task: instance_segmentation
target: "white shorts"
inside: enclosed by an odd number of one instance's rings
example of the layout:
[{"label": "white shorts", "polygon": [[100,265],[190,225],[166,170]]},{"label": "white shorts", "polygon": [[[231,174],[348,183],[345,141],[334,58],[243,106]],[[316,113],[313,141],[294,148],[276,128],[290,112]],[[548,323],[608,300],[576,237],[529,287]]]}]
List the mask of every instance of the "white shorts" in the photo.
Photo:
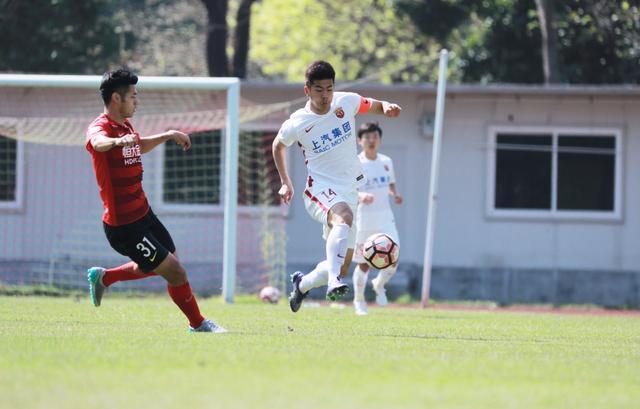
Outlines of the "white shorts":
[{"label": "white shorts", "polygon": [[[307,186],[303,193],[306,210],[312,218],[323,225],[323,233],[322,237],[326,240],[330,230],[328,223],[328,213],[332,206],[338,203],[343,202],[347,203],[351,209],[354,216],[353,219],[355,222],[358,200],[358,191],[354,188],[349,192],[313,181],[312,186]],[[355,223],[354,222],[350,230],[347,244],[349,248],[354,248],[356,235]]]},{"label": "white shorts", "polygon": [[389,236],[399,245],[399,238],[395,224],[396,223],[391,222],[377,228],[371,229],[361,230],[357,230],[356,237],[356,241],[354,254],[353,261],[357,263],[365,263],[366,261],[363,255],[363,250],[364,244],[368,237],[374,234],[381,233],[387,234]]}]

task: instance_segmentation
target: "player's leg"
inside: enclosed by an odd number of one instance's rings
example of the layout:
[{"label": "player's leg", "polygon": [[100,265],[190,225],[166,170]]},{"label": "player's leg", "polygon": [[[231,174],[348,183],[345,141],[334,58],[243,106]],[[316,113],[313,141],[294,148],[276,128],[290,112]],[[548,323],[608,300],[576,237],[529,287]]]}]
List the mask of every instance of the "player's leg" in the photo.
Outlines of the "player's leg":
[{"label": "player's leg", "polygon": [[368,313],[365,298],[365,291],[368,275],[369,266],[366,261],[363,255],[363,249],[365,240],[371,232],[368,230],[362,230],[359,225],[358,227],[355,240],[355,250],[353,259],[356,264],[353,274],[354,296],[354,307],[356,315],[367,315]]},{"label": "player's leg", "polygon": [[175,245],[169,232],[155,215],[150,211],[150,217],[151,221],[149,227],[150,234],[157,240],[161,247],[167,248],[167,254],[165,258],[158,266],[153,269],[167,281],[167,290],[171,298],[189,320],[190,325],[189,329],[193,332],[214,332],[218,333],[227,332],[224,328],[218,326],[211,321],[204,318],[200,312],[199,306],[191,288],[188,279],[187,274],[177,255],[177,251]]},{"label": "player's leg", "polygon": [[[304,299],[308,294],[309,291],[314,288],[323,286],[327,284],[328,276],[328,264],[327,260],[323,260],[310,272],[306,275],[299,271],[296,271],[292,276],[293,290],[289,300],[291,309],[294,313],[298,311]],[[341,277],[346,277],[348,274],[348,269],[352,259],[353,249],[348,249],[346,254],[345,261],[341,269]]]},{"label": "player's leg", "polygon": [[310,272],[306,275],[299,271],[296,271],[292,276],[293,289],[289,299],[289,302],[292,312],[297,312],[300,308],[304,299],[308,294],[311,289],[326,285],[328,277],[328,262],[324,259]]},{"label": "player's leg", "polygon": [[[376,294],[376,303],[381,306],[386,306],[388,302],[386,294],[386,290],[385,286],[397,271],[398,264],[397,262],[392,265],[384,269],[380,270],[376,278],[372,279],[372,286]],[[384,229],[384,232],[395,240],[399,245],[397,230],[394,224]]]},{"label": "player's leg", "polygon": [[369,267],[367,263],[357,263],[353,273],[354,295],[354,305],[355,311],[357,315],[365,315],[368,313],[365,298],[365,290],[368,277],[368,273]]},{"label": "player's leg", "polygon": [[348,286],[342,282],[341,275],[341,270],[346,258],[348,247],[348,243],[351,227],[353,220],[353,213],[350,206],[345,202],[339,202],[332,206],[328,213],[327,219],[330,230],[326,242],[326,259],[328,263],[328,281],[327,298],[334,301],[343,295],[348,291]]},{"label": "player's leg", "polygon": [[[136,262],[132,261],[114,268],[106,269],[102,267],[91,267],[87,271],[91,298],[93,305],[97,307],[101,305],[101,300],[107,288],[117,282],[122,281],[128,281],[141,279],[158,275],[153,271],[146,273],[141,270]],[[134,231],[139,228],[141,224],[145,223],[148,215],[140,221],[130,225],[113,227],[103,223],[105,234],[112,248],[122,255],[128,256],[127,242]]]}]

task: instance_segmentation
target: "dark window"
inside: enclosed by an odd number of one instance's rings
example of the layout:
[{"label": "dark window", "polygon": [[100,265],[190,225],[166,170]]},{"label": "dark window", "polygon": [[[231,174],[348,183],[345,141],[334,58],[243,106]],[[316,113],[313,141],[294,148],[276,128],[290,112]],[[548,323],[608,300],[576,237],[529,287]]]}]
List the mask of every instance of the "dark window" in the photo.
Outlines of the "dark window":
[{"label": "dark window", "polygon": [[558,139],[558,188],[557,209],[562,210],[577,210],[610,211],[614,210],[615,172],[615,138],[611,136],[568,136],[560,135]]},{"label": "dark window", "polygon": [[184,152],[180,146],[170,141],[164,144],[164,161],[163,198],[164,203],[175,204],[220,204],[220,166],[221,144],[221,132],[217,130],[194,133],[190,134],[193,145],[189,151]]},{"label": "dark window", "polygon": [[0,201],[5,201],[12,202],[16,201],[17,175],[17,141],[0,135]]},{"label": "dark window", "polygon": [[495,209],[542,209],[549,210],[551,206],[552,139],[552,135],[516,134],[499,134],[497,138],[495,185]]}]

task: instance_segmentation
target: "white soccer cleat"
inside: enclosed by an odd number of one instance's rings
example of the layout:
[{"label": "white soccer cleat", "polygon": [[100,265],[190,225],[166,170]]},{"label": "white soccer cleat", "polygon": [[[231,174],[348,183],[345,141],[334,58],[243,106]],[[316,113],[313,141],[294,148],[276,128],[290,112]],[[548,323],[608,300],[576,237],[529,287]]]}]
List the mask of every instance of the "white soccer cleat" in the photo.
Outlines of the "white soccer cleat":
[{"label": "white soccer cleat", "polygon": [[380,306],[385,306],[389,303],[388,302],[386,294],[386,290],[383,285],[379,285],[379,282],[377,278],[373,278],[371,282],[372,282],[372,286],[376,294],[376,303]]},{"label": "white soccer cleat", "polygon": [[368,310],[367,305],[365,301],[354,301],[354,304],[355,314],[359,316],[363,316],[368,315]]},{"label": "white soccer cleat", "polygon": [[205,319],[199,327],[194,329],[195,328],[189,327],[189,332],[204,332],[217,333],[219,334],[228,332],[228,330],[224,328],[217,325],[213,322],[211,320]]},{"label": "white soccer cleat", "polygon": [[331,301],[336,301],[343,296],[349,291],[349,287],[341,281],[341,277],[336,277],[332,278],[329,278],[328,286],[327,287],[326,298]]}]

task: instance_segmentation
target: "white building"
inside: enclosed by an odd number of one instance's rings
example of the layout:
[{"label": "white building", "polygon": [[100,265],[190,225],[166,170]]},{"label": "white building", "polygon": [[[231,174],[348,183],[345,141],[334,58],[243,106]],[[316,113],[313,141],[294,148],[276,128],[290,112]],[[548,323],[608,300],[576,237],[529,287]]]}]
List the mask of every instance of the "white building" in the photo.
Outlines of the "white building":
[{"label": "white building", "polygon": [[[619,87],[476,85],[450,85],[447,91],[435,236],[432,297],[443,299],[490,299],[506,302],[592,303],[640,307],[640,186],[632,181],[640,176],[640,165],[633,159],[640,154],[640,87]],[[72,148],[18,143],[14,162],[3,158],[12,155],[11,147],[0,143],[0,196],[3,182],[11,177],[10,163],[17,163],[16,185],[17,199],[6,193],[0,208],[0,260],[5,260],[4,279],[10,275],[5,265],[40,262],[50,272],[49,254],[62,243],[78,241],[67,237],[70,230],[91,231],[91,240],[102,253],[111,251],[101,235],[99,221],[100,206],[88,155],[80,143]],[[398,189],[406,203],[393,207],[402,242],[400,271],[397,283],[417,295],[423,257],[431,147],[430,121],[435,107],[435,88],[430,85],[359,85],[351,89],[366,96],[397,102],[403,107],[402,117],[394,120],[373,116],[362,116],[359,121],[378,120],[384,131],[382,152],[394,158]],[[197,212],[162,206],[166,158],[161,152],[145,158],[145,188],[156,211],[172,232],[179,249],[199,243],[193,254],[219,251],[221,238],[214,233],[222,217],[220,210]],[[289,270],[312,267],[325,254],[319,226],[305,213],[301,195],[306,176],[301,152],[293,147],[289,162],[297,193],[286,217],[287,246],[286,251]],[[243,83],[242,98],[260,105],[291,100],[303,96],[301,84]],[[272,137],[285,115],[271,115],[268,120],[253,121],[249,127]],[[239,241],[246,240],[260,228],[254,223],[240,223]],[[80,226],[72,221],[81,214],[92,213]],[[250,220],[250,210],[241,211],[241,220]],[[63,195],[68,199],[60,202],[50,199]],[[68,182],[62,187],[57,182],[61,179]]]}]

